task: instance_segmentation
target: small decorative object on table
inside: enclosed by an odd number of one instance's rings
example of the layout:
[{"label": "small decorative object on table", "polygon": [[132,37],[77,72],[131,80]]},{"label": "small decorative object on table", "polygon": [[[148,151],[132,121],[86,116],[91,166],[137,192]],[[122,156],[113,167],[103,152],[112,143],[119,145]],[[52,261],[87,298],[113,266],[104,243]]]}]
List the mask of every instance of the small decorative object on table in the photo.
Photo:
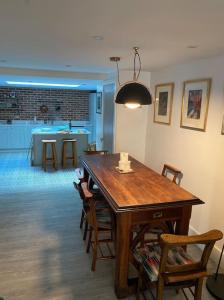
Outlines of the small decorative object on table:
[{"label": "small decorative object on table", "polygon": [[134,171],[131,168],[131,161],[128,160],[128,153],[125,152],[121,152],[120,155],[119,166],[115,168],[121,173],[130,173]]}]

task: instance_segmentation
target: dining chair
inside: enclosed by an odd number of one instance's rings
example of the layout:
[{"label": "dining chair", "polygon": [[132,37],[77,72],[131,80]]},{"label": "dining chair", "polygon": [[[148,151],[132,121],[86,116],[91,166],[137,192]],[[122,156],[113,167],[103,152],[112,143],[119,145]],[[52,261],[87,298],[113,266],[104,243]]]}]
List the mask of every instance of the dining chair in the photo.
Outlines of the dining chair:
[{"label": "dining chair", "polygon": [[[166,177],[176,184],[180,185],[180,181],[183,175],[181,171],[178,169],[168,164],[164,164],[162,172],[162,176]],[[169,232],[173,234],[175,231],[175,221],[167,221],[166,224],[168,226],[169,230]]]},{"label": "dining chair", "polygon": [[[86,198],[83,192],[83,190],[81,186],[81,183],[78,183],[74,181],[74,183],[73,181],[74,186],[78,192],[81,200],[82,200],[81,216],[80,221],[80,229],[82,229],[84,224],[83,240],[86,240],[87,234],[89,229],[87,217],[87,213],[89,209],[89,204],[87,200],[86,202]],[[103,209],[106,205],[107,207],[107,203],[103,196],[99,193],[98,194],[98,201],[102,201],[100,203],[100,205],[98,205],[98,211],[101,207]],[[86,182],[81,182],[87,185],[88,187],[88,183]],[[94,194],[96,194],[95,192]]]},{"label": "dining chair", "polygon": [[[158,241],[159,237],[162,233],[169,233],[174,234],[175,230],[175,221],[164,221],[157,223],[154,227],[150,226],[142,227],[142,226],[134,228],[135,238],[137,234],[138,235],[141,235],[142,241],[143,244],[145,238],[143,234],[142,235],[143,230],[145,234],[157,236],[155,238],[153,237],[149,240],[154,241]],[[180,179],[182,175],[182,172],[178,169],[168,164],[164,164],[162,172],[162,176],[166,177],[176,184],[180,183]],[[144,229],[148,228],[148,232]]]},{"label": "dining chair", "polygon": [[[105,260],[106,259],[111,259],[115,258],[114,251],[112,248],[114,238],[113,237],[113,223],[114,225],[113,218],[113,214],[111,209],[108,204],[105,206],[100,198],[100,201],[97,196],[91,193],[88,188],[87,183],[82,183],[81,186],[85,200],[88,204],[89,208],[87,211],[87,219],[89,227],[89,234],[86,252],[89,253],[91,246],[93,254],[91,270],[94,271],[96,270],[96,263],[97,259]],[[102,249],[101,245],[105,245]]]},{"label": "dining chair", "polygon": [[[200,235],[190,236],[186,236],[166,234],[161,234],[159,243],[146,243],[142,246],[136,246],[131,252],[132,260],[134,264],[139,272],[139,278],[136,299],[139,300],[141,288],[144,286],[148,289],[154,300],[163,300],[164,288],[170,287],[176,289],[176,291],[182,290],[186,299],[189,299],[184,289],[188,287],[195,300],[199,300],[202,299],[202,286],[204,277],[208,276],[207,267],[208,260],[215,243],[215,242],[223,238],[222,232],[218,230],[212,230]],[[200,259],[194,259],[188,252],[189,245],[204,245]],[[152,291],[153,286],[156,288],[156,297]],[[193,292],[192,287],[196,287]],[[145,294],[144,297],[146,299]]]},{"label": "dining chair", "polygon": [[182,172],[178,169],[168,164],[164,164],[162,172],[162,176],[166,177],[170,179],[170,175],[172,177],[171,180],[176,184],[180,183],[181,175],[182,177]]},{"label": "dining chair", "polygon": [[[83,152],[87,155],[104,155],[108,154],[108,151],[106,150],[86,150]],[[75,170],[75,174],[77,178],[80,182],[83,182],[84,180],[84,169],[82,168],[76,168]],[[93,183],[92,186],[94,185]],[[90,183],[91,185],[91,182]]]},{"label": "dining chair", "polygon": [[[80,197],[81,198],[83,203],[82,208],[80,223],[80,229],[82,229],[84,222],[85,224],[85,226],[83,238],[85,241],[87,233],[88,229],[88,223],[86,217],[86,212],[87,208],[86,203],[83,197],[83,193],[81,188],[81,184],[86,180],[84,177],[84,169],[82,168],[76,168],[75,171],[75,179],[73,183],[74,186],[79,193]],[[89,175],[88,182],[88,188],[90,189],[92,193],[97,194],[95,193],[100,194],[100,192],[97,186],[93,181],[91,177]],[[83,152],[87,155],[95,155],[93,154],[104,155],[108,153],[108,151],[106,150],[87,150]]]}]

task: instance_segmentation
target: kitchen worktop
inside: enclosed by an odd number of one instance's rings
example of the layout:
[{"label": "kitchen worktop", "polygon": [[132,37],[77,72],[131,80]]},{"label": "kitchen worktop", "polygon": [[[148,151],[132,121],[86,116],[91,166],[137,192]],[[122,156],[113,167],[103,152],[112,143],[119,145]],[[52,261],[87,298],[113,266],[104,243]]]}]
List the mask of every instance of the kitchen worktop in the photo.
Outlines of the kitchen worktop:
[{"label": "kitchen worktop", "polygon": [[[60,164],[62,156],[62,145],[64,139],[74,139],[78,142],[76,143],[77,151],[77,158],[83,154],[86,149],[87,151],[88,145],[88,136],[91,132],[84,128],[71,128],[70,130],[68,126],[49,126],[47,127],[40,127],[32,129],[32,153],[31,164],[36,166],[41,165],[42,161],[42,140],[47,139],[51,140],[52,139],[56,140],[56,153],[58,164]],[[67,146],[68,156],[71,156],[71,145]],[[50,155],[49,148],[48,149],[48,156]]]},{"label": "kitchen worktop", "polygon": [[46,127],[39,127],[35,128],[32,130],[32,134],[68,134],[90,134],[90,130],[89,132],[86,128],[74,128],[76,127],[69,129],[69,127],[67,126],[48,126]]},{"label": "kitchen worktop", "polygon": [[31,146],[32,136],[38,136],[44,135],[46,139],[48,134],[54,135],[59,134],[65,137],[62,133],[71,134],[75,134],[80,137],[87,137],[89,144],[91,141],[92,124],[88,121],[72,121],[70,125],[78,127],[73,127],[69,131],[69,123],[71,122],[60,120],[62,121],[48,121],[46,125],[43,120],[13,120],[8,125],[6,120],[0,120],[0,137],[1,135],[0,144],[0,151],[11,150],[26,149],[28,150]]}]

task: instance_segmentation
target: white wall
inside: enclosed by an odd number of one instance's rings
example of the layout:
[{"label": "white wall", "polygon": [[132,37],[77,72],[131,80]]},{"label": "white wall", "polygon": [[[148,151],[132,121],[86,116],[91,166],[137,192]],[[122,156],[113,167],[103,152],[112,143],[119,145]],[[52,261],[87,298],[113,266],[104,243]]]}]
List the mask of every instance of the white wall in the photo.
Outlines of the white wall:
[{"label": "white wall", "polygon": [[[123,151],[127,152],[134,157],[143,163],[145,160],[146,138],[147,119],[149,106],[144,106],[138,109],[132,110],[126,108],[122,105],[116,103],[115,108],[115,152],[119,152]],[[120,71],[120,78],[121,84],[132,80],[133,72],[127,71]],[[150,72],[141,72],[139,80],[141,82],[149,87],[150,83]]]},{"label": "white wall", "polygon": [[[149,109],[146,148],[146,164],[160,173],[164,163],[170,163],[183,171],[183,178],[180,185],[185,188],[203,200],[206,204],[193,207],[193,212],[191,222],[191,229],[197,233],[201,233],[211,229],[217,228],[224,232],[224,135],[220,135],[221,129],[222,119],[224,112],[224,55],[220,57],[198,60],[188,64],[184,64],[168,68],[151,74],[151,85],[154,96],[154,85],[160,83],[175,82],[172,119],[170,126],[153,123],[153,109]],[[208,115],[206,132],[202,132],[180,128],[181,103],[182,99],[183,81],[194,79],[207,78],[212,77],[212,84]],[[220,249],[221,242],[217,244]]]}]

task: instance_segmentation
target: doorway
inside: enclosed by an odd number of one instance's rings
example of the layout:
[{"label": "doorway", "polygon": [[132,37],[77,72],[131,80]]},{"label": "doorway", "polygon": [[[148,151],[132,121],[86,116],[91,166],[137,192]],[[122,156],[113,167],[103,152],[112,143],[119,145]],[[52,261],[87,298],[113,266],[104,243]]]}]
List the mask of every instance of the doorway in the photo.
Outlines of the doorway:
[{"label": "doorway", "polygon": [[113,153],[114,147],[114,102],[115,84],[111,83],[112,84],[107,84],[103,86],[103,147],[104,149],[109,151],[109,153]]}]

